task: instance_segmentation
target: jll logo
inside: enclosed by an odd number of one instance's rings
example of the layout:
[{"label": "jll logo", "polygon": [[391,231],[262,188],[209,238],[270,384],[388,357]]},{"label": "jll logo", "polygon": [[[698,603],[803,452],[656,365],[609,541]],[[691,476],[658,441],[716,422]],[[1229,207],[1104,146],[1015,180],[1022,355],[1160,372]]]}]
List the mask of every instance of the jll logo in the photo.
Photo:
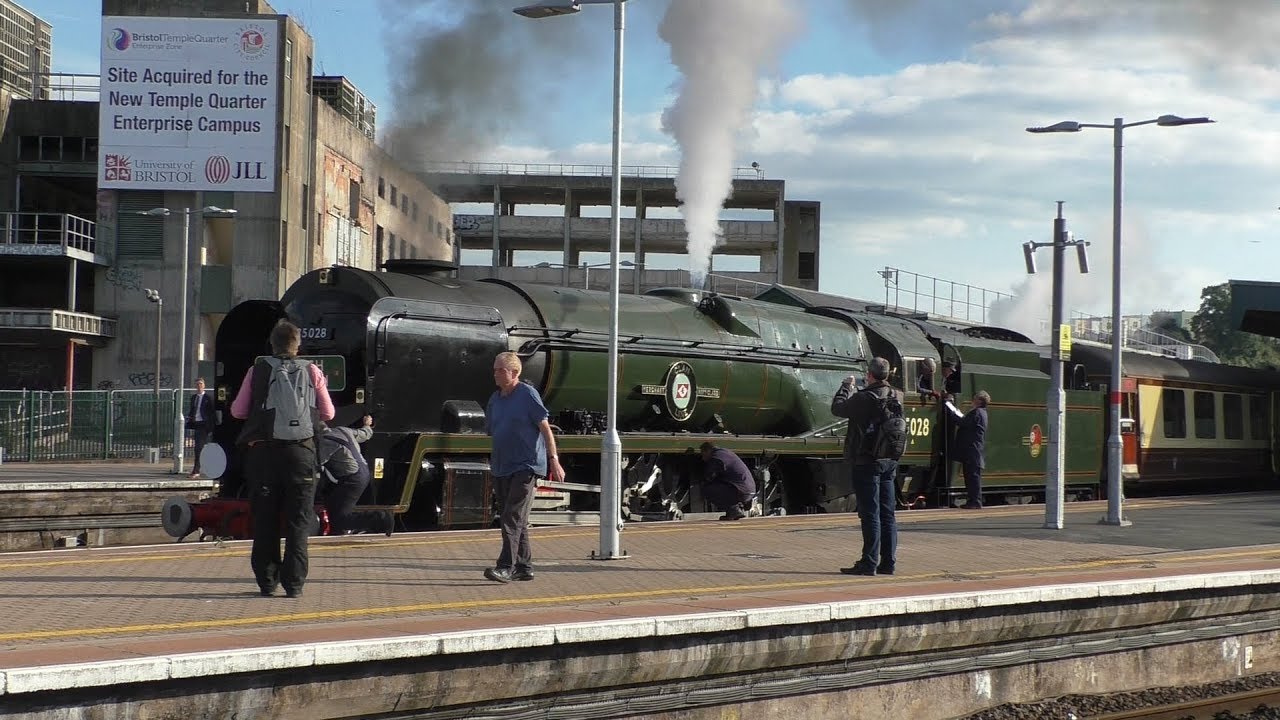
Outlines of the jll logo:
[{"label": "jll logo", "polygon": [[260,161],[251,162],[247,161],[236,161],[232,179],[253,180],[262,180],[266,179],[263,173],[263,163]]},{"label": "jll logo", "polygon": [[225,183],[230,179],[231,171],[231,164],[228,158],[222,155],[215,155],[209,157],[206,162],[204,172],[207,181],[213,184],[221,184]]}]

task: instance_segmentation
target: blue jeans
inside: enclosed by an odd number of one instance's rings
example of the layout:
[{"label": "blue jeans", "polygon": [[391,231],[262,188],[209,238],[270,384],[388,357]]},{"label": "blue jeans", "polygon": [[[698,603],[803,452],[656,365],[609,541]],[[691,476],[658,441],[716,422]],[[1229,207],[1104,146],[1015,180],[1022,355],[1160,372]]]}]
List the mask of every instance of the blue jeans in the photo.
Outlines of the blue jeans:
[{"label": "blue jeans", "polygon": [[896,561],[896,547],[897,541],[895,512],[896,502],[896,478],[898,461],[883,459],[870,464],[856,464],[852,466],[852,482],[855,493],[863,540],[860,562],[873,567],[893,568]]}]

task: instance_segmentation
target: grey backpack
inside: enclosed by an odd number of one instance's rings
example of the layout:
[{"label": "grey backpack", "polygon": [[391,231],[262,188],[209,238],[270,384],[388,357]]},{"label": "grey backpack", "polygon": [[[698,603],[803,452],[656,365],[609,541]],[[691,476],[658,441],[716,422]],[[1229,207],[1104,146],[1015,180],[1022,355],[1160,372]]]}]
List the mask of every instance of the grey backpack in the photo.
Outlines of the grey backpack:
[{"label": "grey backpack", "polygon": [[313,422],[316,400],[316,394],[310,369],[311,362],[305,360],[268,357],[264,359],[270,370],[263,410],[272,412],[271,439],[297,441],[313,437],[317,434]]}]

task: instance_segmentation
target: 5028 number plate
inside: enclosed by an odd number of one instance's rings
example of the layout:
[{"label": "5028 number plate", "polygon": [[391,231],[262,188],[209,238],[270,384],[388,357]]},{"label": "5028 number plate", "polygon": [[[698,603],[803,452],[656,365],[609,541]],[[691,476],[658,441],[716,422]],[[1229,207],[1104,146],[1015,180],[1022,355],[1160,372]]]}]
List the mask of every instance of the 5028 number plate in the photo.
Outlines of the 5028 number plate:
[{"label": "5028 number plate", "polygon": [[300,329],[301,339],[306,340],[310,339],[315,340],[329,340],[332,336],[332,332],[331,328],[325,327],[304,327]]}]

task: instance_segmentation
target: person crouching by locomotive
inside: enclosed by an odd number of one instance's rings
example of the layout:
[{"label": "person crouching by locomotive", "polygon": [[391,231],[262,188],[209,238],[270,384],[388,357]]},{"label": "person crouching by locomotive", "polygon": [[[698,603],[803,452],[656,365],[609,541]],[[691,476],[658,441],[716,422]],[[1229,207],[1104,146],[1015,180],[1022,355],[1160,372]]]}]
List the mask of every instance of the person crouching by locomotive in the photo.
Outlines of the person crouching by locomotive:
[{"label": "person crouching by locomotive", "polygon": [[968,501],[961,508],[968,509],[979,509],[983,508],[982,501],[981,477],[985,465],[985,437],[987,426],[987,407],[990,401],[990,395],[985,391],[979,391],[972,397],[972,409],[967,412],[959,422],[955,444],[956,450],[955,459],[961,463]]},{"label": "person crouching by locomotive", "polygon": [[[269,333],[273,356],[259,359],[246,375],[231,407],[232,417],[247,420],[236,442],[244,451],[246,476],[249,480],[253,538],[250,563],[262,595],[270,596],[281,583],[290,599],[301,596],[308,572],[308,537],[312,527],[317,474],[316,437],[320,432],[321,422],[333,419],[335,413],[323,372],[314,364],[296,357],[301,341],[298,327],[282,320]],[[285,548],[282,562],[280,551],[281,514],[285,525]]]},{"label": "person crouching by locomotive", "polygon": [[358,446],[373,436],[373,418],[365,414],[360,429],[341,427],[327,428],[320,437],[318,460],[325,481],[317,490],[319,495],[323,491],[323,503],[329,514],[333,535],[367,532],[381,532],[391,537],[394,527],[394,514],[389,510],[355,511],[357,502],[371,482],[371,471]]},{"label": "person crouching by locomotive", "polygon": [[537,390],[520,380],[522,362],[514,352],[502,352],[495,357],[493,368],[496,390],[489,399],[485,412],[486,430],[492,441],[490,466],[497,493],[502,502],[501,519],[502,547],[495,566],[484,571],[486,579],[504,583],[514,580],[533,580],[531,551],[528,538],[528,521],[537,477],[547,477],[554,482],[563,481],[564,471],[558,461],[555,441],[549,421],[549,415]]},{"label": "person crouching by locomotive", "polygon": [[849,419],[844,455],[852,467],[852,482],[855,493],[863,540],[860,559],[851,566],[839,569],[844,574],[872,576],[878,574],[892,575],[895,571],[897,538],[895,510],[897,466],[905,445],[905,427],[900,394],[885,382],[891,373],[887,359],[876,357],[869,363],[866,386],[855,392],[856,376],[847,377],[836,392],[831,405],[831,414]]},{"label": "person crouching by locomotive", "polygon": [[716,447],[712,442],[705,442],[700,447],[701,455],[704,465],[702,493],[712,504],[725,510],[725,514],[720,520],[737,520],[747,517],[751,500],[756,491],[755,482],[749,470],[740,458],[734,452]]}]

